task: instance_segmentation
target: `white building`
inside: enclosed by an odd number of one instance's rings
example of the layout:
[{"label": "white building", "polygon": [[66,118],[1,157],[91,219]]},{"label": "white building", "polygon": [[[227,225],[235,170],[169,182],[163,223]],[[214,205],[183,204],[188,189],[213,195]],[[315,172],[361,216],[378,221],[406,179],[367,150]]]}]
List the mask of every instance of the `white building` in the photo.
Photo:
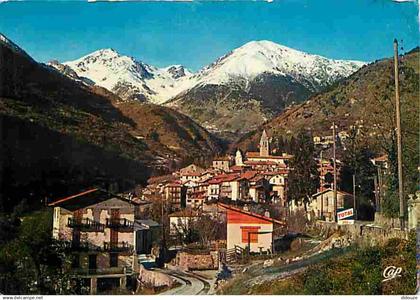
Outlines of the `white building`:
[{"label": "white building", "polygon": [[273,219],[268,216],[259,215],[239,208],[219,203],[219,207],[226,210],[227,236],[227,250],[232,249],[236,246],[239,246],[245,249],[249,246],[251,252],[272,252],[273,242],[273,231],[275,225],[285,226],[284,222]]}]

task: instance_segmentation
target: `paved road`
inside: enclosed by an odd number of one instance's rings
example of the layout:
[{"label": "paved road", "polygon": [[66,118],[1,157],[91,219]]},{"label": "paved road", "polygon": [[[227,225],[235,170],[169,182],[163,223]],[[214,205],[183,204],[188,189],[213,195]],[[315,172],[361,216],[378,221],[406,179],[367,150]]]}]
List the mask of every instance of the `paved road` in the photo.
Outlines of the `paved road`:
[{"label": "paved road", "polygon": [[184,272],[171,270],[161,269],[155,269],[155,271],[161,272],[167,274],[173,278],[182,285],[172,289],[168,290],[160,294],[162,295],[207,295],[210,289],[210,285],[208,281],[203,277],[197,274],[189,272]]}]

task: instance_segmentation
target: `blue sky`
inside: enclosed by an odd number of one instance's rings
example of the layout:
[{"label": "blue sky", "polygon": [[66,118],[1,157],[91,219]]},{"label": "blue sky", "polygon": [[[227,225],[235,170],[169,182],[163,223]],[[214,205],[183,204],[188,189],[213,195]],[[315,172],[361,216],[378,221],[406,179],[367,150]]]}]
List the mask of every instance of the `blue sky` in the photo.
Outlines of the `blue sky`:
[{"label": "blue sky", "polygon": [[51,59],[57,59],[61,61],[71,60],[101,48],[113,48],[123,54],[133,56],[146,62],[160,67],[172,64],[183,64],[194,71],[231,50],[251,40],[270,40],[297,49],[338,59],[353,59],[369,61],[392,55],[392,42],[395,37],[403,41],[404,50],[408,51],[419,44],[418,7],[416,3],[396,3],[389,0],[276,0],[272,3],[260,2],[209,2],[177,3],[157,2],[89,3],[77,1],[21,2],[8,2],[0,4],[0,31],[22,47],[37,60],[46,62]]}]

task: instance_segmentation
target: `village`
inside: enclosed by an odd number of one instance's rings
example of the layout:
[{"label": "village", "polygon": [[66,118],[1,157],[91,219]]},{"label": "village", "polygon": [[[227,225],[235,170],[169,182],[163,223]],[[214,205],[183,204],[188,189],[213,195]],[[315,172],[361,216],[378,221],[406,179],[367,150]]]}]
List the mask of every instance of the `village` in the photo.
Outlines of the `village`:
[{"label": "village", "polygon": [[[408,232],[395,229],[398,220],[391,220],[382,217],[380,212],[381,192],[380,187],[375,193],[375,220],[355,220],[357,206],[355,195],[336,189],[334,177],[340,172],[341,164],[321,157],[316,159],[321,183],[317,192],[313,194],[308,205],[288,200],[288,179],[292,155],[287,153],[273,154],[270,148],[270,138],[264,129],[260,139],[258,152],[243,152],[238,149],[234,156],[215,157],[208,169],[192,164],[167,175],[149,178],[147,186],[130,193],[117,193],[99,188],[95,188],[51,202],[49,206],[54,208],[53,235],[55,239],[65,241],[72,252],[72,272],[82,279],[82,286],[86,287],[90,294],[97,294],[116,289],[138,292],[149,288],[153,293],[176,294],[217,294],[217,288],[235,272],[255,260],[264,266],[274,264],[276,258],[283,262],[282,253],[289,248],[294,239],[303,243],[299,235],[305,231],[309,223],[325,236],[325,240],[309,240],[315,247],[307,253],[318,254],[335,247],[344,247],[359,239],[378,240],[407,236]],[[420,195],[409,200],[409,230],[417,225]],[[385,155],[372,160],[379,173],[387,172],[387,159]],[[300,256],[287,260],[287,264],[303,259],[303,254],[299,252]],[[337,230],[346,234],[330,236]]]}]

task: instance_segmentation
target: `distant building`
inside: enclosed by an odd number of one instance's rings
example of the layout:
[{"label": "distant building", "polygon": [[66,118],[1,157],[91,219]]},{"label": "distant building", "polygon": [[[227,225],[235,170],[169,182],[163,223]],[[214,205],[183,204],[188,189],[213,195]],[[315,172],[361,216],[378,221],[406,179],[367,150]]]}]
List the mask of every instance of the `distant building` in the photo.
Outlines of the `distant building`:
[{"label": "distant building", "polygon": [[273,193],[273,199],[274,201],[279,203],[281,207],[286,207],[287,205],[287,180],[288,172],[266,172],[268,173],[263,173],[265,177],[269,179],[269,184]]},{"label": "distant building", "polygon": [[178,181],[174,181],[165,185],[164,190],[164,197],[167,202],[173,207],[171,208],[178,209],[185,208],[186,206],[186,201],[187,187],[182,184],[182,183]]},{"label": "distant building", "polygon": [[249,246],[251,252],[258,252],[262,251],[267,252],[272,252],[273,242],[273,231],[275,226],[285,226],[284,222],[273,219],[268,216],[259,215],[239,208],[219,203],[218,206],[226,211],[227,235],[227,250],[232,249],[238,246],[245,249]]},{"label": "distant building", "polygon": [[270,144],[269,139],[265,130],[264,130],[261,137],[259,145],[259,152],[246,152],[245,159],[240,156],[243,154],[237,152],[237,156],[236,161],[243,161],[243,165],[251,167],[252,169],[269,171],[273,171],[281,169],[286,169],[288,161],[293,157],[288,154],[284,153],[281,155],[272,155],[270,152]]},{"label": "distant building", "polygon": [[179,211],[178,211],[169,215],[170,230],[170,234],[173,235],[183,234],[185,231],[189,229],[193,222],[197,221],[199,217],[199,213],[195,210],[191,209],[184,209]]},{"label": "distant building", "polygon": [[134,224],[135,228],[136,237],[136,241],[135,245],[137,254],[151,254],[152,247],[156,244],[161,240],[161,235],[162,233],[160,224],[152,220],[148,219],[136,219]]},{"label": "distant building", "polygon": [[204,171],[204,169],[194,164],[191,164],[179,170],[179,173],[182,175],[188,173],[200,173]]},{"label": "distant building", "polygon": [[228,172],[230,168],[232,165],[232,159],[229,157],[221,157],[213,159],[212,166],[214,169],[223,171]]},{"label": "distant building", "polygon": [[[321,210],[323,215],[327,221],[334,221],[334,193],[332,189],[328,189],[321,192],[317,193],[312,196],[312,200],[309,204],[307,208],[308,214],[311,215],[311,214],[316,218],[321,217]],[[337,208],[349,208],[353,207],[353,195],[343,191],[337,191]]]}]

